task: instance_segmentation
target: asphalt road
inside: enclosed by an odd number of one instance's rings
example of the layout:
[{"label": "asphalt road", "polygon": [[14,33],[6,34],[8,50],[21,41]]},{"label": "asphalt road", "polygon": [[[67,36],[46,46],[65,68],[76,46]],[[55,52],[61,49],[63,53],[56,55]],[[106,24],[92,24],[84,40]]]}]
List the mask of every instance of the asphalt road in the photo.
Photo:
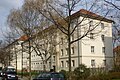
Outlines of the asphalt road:
[{"label": "asphalt road", "polygon": [[[19,77],[18,80],[28,80],[28,77],[22,77],[24,78]],[[0,77],[0,80],[2,80],[2,77]],[[30,79],[32,80],[32,78]]]}]

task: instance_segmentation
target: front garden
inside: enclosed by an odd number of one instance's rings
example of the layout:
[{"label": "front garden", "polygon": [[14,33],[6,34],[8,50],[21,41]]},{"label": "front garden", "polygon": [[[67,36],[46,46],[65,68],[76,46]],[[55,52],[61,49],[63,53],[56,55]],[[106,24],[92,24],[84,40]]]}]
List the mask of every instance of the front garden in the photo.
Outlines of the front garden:
[{"label": "front garden", "polygon": [[[72,79],[73,80],[120,80],[120,70],[119,72],[120,69],[116,68],[115,68],[111,71],[107,71],[104,69],[103,68],[95,69],[92,68],[92,69],[87,68],[86,66],[82,64],[83,65],[79,65],[79,67],[75,68],[74,71],[72,71],[70,75]],[[64,70],[61,70],[60,73],[64,74],[65,78],[65,80],[68,80],[69,74],[69,72]],[[19,76],[23,76],[22,75],[25,77],[29,77],[29,72],[26,72],[22,73],[18,73]],[[32,71],[31,75],[32,73],[32,77],[38,76],[37,75],[41,72],[43,71],[41,71]]]}]

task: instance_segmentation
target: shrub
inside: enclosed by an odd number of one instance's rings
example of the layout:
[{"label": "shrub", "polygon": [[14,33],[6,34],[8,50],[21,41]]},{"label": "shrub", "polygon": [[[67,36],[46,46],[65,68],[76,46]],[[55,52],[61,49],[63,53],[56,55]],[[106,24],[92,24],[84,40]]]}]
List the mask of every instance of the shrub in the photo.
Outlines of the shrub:
[{"label": "shrub", "polygon": [[90,69],[88,68],[83,64],[79,65],[79,67],[75,68],[73,73],[75,74],[75,78],[76,80],[85,79],[89,76],[90,76]]},{"label": "shrub", "polygon": [[103,73],[101,74],[91,75],[91,76],[86,79],[88,80],[111,80],[111,76],[110,78],[109,74]]},{"label": "shrub", "polygon": [[112,71],[110,72],[114,71],[112,72],[120,72],[120,66],[116,65],[117,66],[114,66]]},{"label": "shrub", "polygon": [[64,75],[65,79],[66,80],[67,80],[69,75],[68,76],[68,71],[62,70],[59,72],[62,73]]},{"label": "shrub", "polygon": [[120,72],[110,72],[109,74],[112,80],[113,79],[120,79]]}]

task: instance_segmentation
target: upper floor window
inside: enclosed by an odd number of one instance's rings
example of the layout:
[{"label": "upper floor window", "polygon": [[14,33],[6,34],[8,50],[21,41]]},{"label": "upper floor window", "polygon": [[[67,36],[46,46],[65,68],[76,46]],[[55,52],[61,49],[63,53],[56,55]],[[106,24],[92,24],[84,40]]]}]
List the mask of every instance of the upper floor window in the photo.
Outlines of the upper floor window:
[{"label": "upper floor window", "polygon": [[102,53],[105,53],[105,47],[102,47]]},{"label": "upper floor window", "polygon": [[94,46],[91,46],[91,52],[94,53]]},{"label": "upper floor window", "polygon": [[56,56],[53,56],[53,60],[54,62],[56,58],[54,57]]},{"label": "upper floor window", "polygon": [[72,22],[71,24],[71,28],[73,31],[74,27],[74,22]]},{"label": "upper floor window", "polygon": [[66,48],[66,55],[68,55],[68,48]]},{"label": "upper floor window", "polygon": [[91,33],[90,34],[90,39],[94,39],[93,35],[95,34]]},{"label": "upper floor window", "polygon": [[71,40],[74,40],[74,34],[71,35]]},{"label": "upper floor window", "polygon": [[101,23],[101,29],[104,29],[104,23]]},{"label": "upper floor window", "polygon": [[103,41],[105,40],[105,36],[103,35],[101,35],[102,42]]},{"label": "upper floor window", "polygon": [[74,47],[72,47],[71,50],[71,54],[74,54]]},{"label": "upper floor window", "polygon": [[61,38],[61,44],[63,44],[63,38]]},{"label": "upper floor window", "polygon": [[61,56],[63,56],[63,49],[61,49]]},{"label": "upper floor window", "polygon": [[89,23],[89,27],[92,27],[93,26],[93,22],[92,19]]}]

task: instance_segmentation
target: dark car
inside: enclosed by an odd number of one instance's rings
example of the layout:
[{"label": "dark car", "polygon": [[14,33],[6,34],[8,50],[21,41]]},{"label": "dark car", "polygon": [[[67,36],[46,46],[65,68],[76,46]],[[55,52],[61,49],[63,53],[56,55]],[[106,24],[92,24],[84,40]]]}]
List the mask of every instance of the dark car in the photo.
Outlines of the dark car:
[{"label": "dark car", "polygon": [[2,80],[18,80],[18,77],[15,69],[11,67],[5,67],[2,72]]},{"label": "dark car", "polygon": [[35,78],[32,80],[65,80],[64,77],[64,75],[60,73],[54,72],[44,72],[46,73],[41,73]]},{"label": "dark car", "polygon": [[0,67],[0,77],[2,77],[2,67]]}]

